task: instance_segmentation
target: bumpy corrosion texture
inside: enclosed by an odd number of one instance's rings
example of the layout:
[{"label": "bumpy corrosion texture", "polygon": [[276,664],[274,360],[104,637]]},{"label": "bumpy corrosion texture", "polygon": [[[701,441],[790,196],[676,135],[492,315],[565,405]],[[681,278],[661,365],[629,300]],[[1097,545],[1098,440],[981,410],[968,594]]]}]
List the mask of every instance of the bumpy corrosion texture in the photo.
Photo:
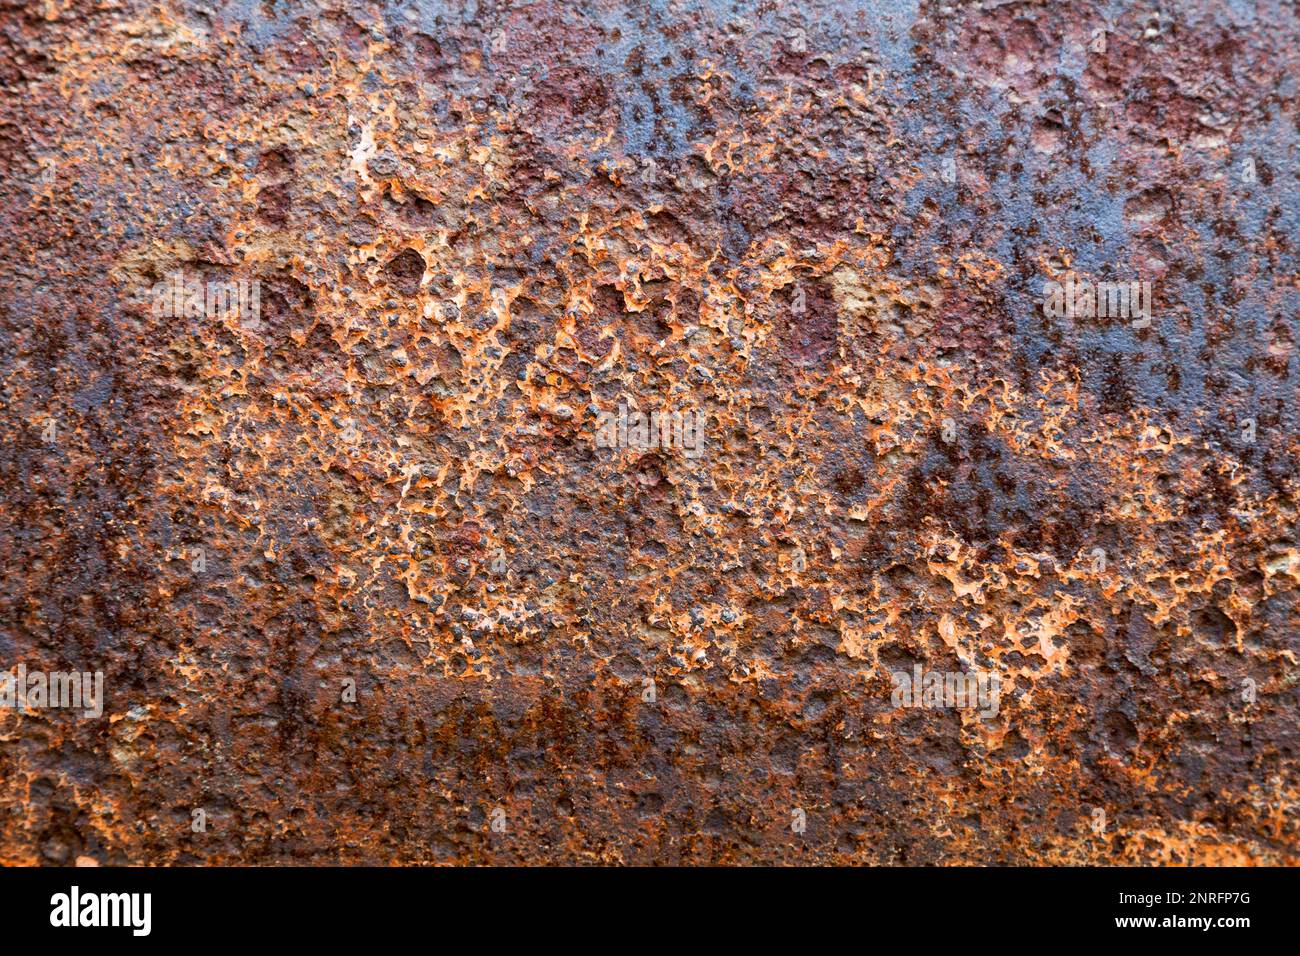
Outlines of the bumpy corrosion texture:
[{"label": "bumpy corrosion texture", "polygon": [[[1297,520],[1297,36],[1293,3],[1184,3],[662,0],[529,3],[5,0],[0,30],[3,267],[1,271],[0,667],[104,673],[103,715],[61,707],[0,708],[0,863],[1299,863]],[[703,451],[597,442],[601,415],[619,408],[703,414]],[[1151,317],[1044,308],[1045,289],[1067,280],[1151,283]],[[984,707],[894,693],[916,672],[997,675],[1000,693]],[[216,294],[245,284],[242,310]],[[175,276],[203,295],[167,296]]]}]

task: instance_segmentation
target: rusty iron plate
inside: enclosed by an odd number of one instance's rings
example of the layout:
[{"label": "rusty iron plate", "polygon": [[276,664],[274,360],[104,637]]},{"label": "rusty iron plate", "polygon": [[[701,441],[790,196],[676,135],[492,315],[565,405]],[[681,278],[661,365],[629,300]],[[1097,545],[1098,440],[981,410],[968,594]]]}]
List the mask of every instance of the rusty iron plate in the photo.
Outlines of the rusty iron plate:
[{"label": "rusty iron plate", "polygon": [[0,559],[0,864],[1292,864],[1300,861],[1297,798],[1300,554],[1297,485],[1298,24],[1295,4],[1000,2],[349,3],[9,0],[0,15],[3,266],[0,270]]}]

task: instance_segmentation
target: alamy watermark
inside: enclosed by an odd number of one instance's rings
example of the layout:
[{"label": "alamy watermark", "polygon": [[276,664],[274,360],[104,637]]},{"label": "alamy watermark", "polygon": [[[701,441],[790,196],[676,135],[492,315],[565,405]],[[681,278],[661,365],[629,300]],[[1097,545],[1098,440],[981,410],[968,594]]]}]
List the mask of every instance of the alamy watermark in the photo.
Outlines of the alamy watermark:
[{"label": "alamy watermark", "polygon": [[1049,281],[1045,284],[1042,305],[1045,314],[1055,318],[1115,318],[1131,320],[1133,328],[1145,328],[1151,326],[1152,310],[1152,291],[1150,281],[1093,282],[1087,279],[1077,279],[1072,271],[1066,275],[1064,282]]},{"label": "alamy watermark", "polygon": [[618,411],[599,411],[595,440],[598,448],[627,448],[638,451],[678,449],[688,458],[698,458],[703,451],[705,440],[705,416],[697,411],[652,411],[647,414],[638,410],[630,411],[625,403],[620,403]]},{"label": "alamy watermark", "polygon": [[82,893],[78,885],[73,885],[68,893],[56,893],[51,898],[50,925],[54,927],[129,927],[135,937],[149,936],[151,931],[151,893]]},{"label": "alamy watermark", "polygon": [[243,279],[233,281],[204,283],[201,278],[189,277],[182,271],[173,271],[164,282],[157,283],[152,290],[152,312],[155,317],[234,319],[238,319],[242,327],[252,330],[260,329],[260,281]]},{"label": "alamy watermark", "polygon": [[894,707],[914,707],[930,709],[947,708],[979,708],[980,716],[987,718],[996,717],[1000,708],[1000,676],[992,672],[946,672],[924,671],[918,663],[909,675],[905,670],[891,673],[893,685],[891,700]]},{"label": "alamy watermark", "polygon": [[15,673],[7,672],[0,673],[0,707],[12,708],[24,713],[39,709],[52,708],[83,710],[86,717],[97,718],[103,714],[103,692],[104,676],[102,672],[60,672],[28,671],[25,664],[19,663]]}]

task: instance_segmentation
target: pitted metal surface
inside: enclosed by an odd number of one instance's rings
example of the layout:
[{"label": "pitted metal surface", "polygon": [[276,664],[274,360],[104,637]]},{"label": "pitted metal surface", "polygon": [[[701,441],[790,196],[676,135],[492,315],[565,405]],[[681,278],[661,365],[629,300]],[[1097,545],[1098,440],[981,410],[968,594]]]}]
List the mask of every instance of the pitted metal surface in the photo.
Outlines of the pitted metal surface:
[{"label": "pitted metal surface", "polygon": [[[1197,864],[1300,862],[1296,812],[1300,525],[1297,509],[1297,18],[1293,4],[722,2],[459,4],[9,1],[0,14],[5,265],[0,270],[0,559],[0,661],[28,706],[0,707],[0,863],[19,864],[527,863]],[[103,698],[68,707],[32,694],[34,675],[100,673]]]}]

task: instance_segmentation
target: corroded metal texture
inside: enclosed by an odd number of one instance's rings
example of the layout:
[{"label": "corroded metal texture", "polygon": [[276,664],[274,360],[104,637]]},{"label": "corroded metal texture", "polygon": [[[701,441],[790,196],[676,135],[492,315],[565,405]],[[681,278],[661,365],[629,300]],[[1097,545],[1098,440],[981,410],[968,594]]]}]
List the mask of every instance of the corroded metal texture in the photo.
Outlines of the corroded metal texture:
[{"label": "corroded metal texture", "polygon": [[[1299,861],[1297,403],[1297,19],[1294,4],[1003,2],[336,3],[8,0],[0,16],[5,267],[1,268],[0,660],[28,705],[0,708],[0,863],[1293,863]],[[31,673],[102,673],[103,700],[58,707],[16,680]],[[636,411],[685,412],[662,443],[639,441]],[[1120,282],[1134,296],[1062,297],[1069,284]],[[964,704],[931,675],[986,680]]]}]

